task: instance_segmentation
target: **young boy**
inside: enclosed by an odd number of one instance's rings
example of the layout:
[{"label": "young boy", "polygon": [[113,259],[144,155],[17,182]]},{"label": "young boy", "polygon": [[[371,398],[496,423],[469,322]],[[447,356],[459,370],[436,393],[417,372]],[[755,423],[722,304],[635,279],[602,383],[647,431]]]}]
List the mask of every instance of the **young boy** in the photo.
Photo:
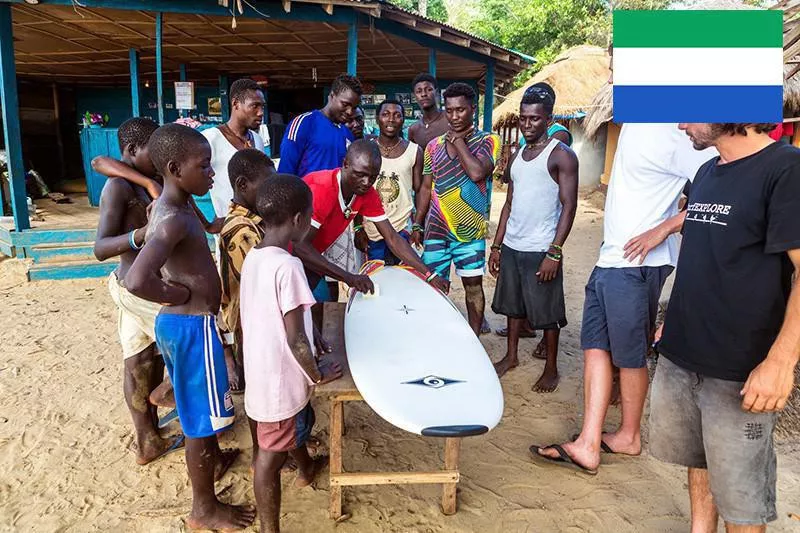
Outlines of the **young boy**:
[{"label": "young boy", "polygon": [[[156,408],[148,402],[149,394],[162,382],[163,365],[155,350],[155,320],[161,305],[134,296],[121,284],[143,243],[147,225],[146,207],[151,202],[148,193],[141,187],[123,180],[111,180],[103,189],[100,204],[100,217],[94,251],[98,260],[103,261],[113,257],[120,257],[119,268],[109,276],[109,292],[118,309],[118,332],[124,360],[123,390],[136,433],[136,463],[144,465],[183,445],[183,436],[168,442],[160,437],[157,427]],[[118,138],[122,155],[122,164],[143,174],[155,175],[146,144],[158,125],[151,120],[144,118],[133,118],[123,123],[118,130]]]},{"label": "young boy", "polygon": [[261,151],[247,148],[236,152],[227,164],[227,172],[233,192],[233,198],[226,218],[220,233],[219,266],[222,283],[221,315],[226,331],[233,333],[234,338],[232,366],[228,361],[228,372],[238,374],[234,377],[229,375],[232,386],[232,392],[243,392],[244,382],[242,363],[242,342],[239,307],[239,290],[241,271],[245,257],[254,246],[260,242],[264,235],[260,218],[256,212],[257,193],[261,184],[275,172],[274,162]]},{"label": "young boy", "polygon": [[133,295],[164,305],[155,325],[156,338],[172,381],[179,418],[186,437],[186,460],[193,493],[192,511],[186,522],[192,529],[239,529],[249,526],[255,517],[253,509],[223,504],[215,498],[214,483],[234,461],[239,450],[222,453],[215,435],[233,425],[234,415],[221,342],[216,327],[215,317],[219,311],[221,288],[216,266],[211,256],[204,230],[190,203],[191,194],[204,195],[213,184],[210,146],[203,136],[191,128],[176,124],[168,124],[153,132],[148,147],[153,163],[164,179],[164,189],[151,213],[144,246],[125,277],[126,286]]},{"label": "young boy", "polygon": [[245,374],[248,385],[245,391],[245,408],[257,435],[258,451],[255,463],[254,489],[263,532],[278,533],[279,526],[281,490],[280,471],[289,454],[297,462],[298,473],[295,485],[301,487],[310,485],[327,458],[310,459],[306,446],[315,418],[310,402],[312,385],[325,383],[341,377],[341,369],[336,363],[318,368],[311,342],[312,335],[311,306],[316,302],[308,284],[302,262],[288,252],[289,242],[302,242],[311,225],[312,203],[311,189],[294,175],[278,174],[263,182],[258,195],[258,213],[265,231],[265,237],[246,257],[242,271],[241,286],[241,315],[244,345]]}]

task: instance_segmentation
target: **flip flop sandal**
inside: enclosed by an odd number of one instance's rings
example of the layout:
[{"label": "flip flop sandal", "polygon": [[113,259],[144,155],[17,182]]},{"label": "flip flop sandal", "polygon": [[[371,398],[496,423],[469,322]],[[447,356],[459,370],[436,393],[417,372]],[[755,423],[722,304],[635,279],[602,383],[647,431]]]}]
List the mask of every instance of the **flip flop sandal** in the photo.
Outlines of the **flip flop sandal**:
[{"label": "flip flop sandal", "polygon": [[180,434],[173,442],[162,454],[148,462],[143,464],[139,463],[140,466],[146,466],[151,464],[163,458],[172,453],[182,449],[185,447],[185,436]]},{"label": "flip flop sandal", "polygon": [[159,419],[158,424],[158,429],[162,429],[169,425],[172,422],[178,418],[178,414],[177,409],[174,409]]},{"label": "flip flop sandal", "polygon": [[[616,452],[610,448],[610,447],[605,441],[601,439],[601,451],[602,453],[613,454],[617,454],[617,452]],[[579,436],[579,434],[575,434],[570,438],[573,442],[577,440]]]},{"label": "flip flop sandal", "polygon": [[[571,468],[588,475],[593,476],[597,475],[598,471],[595,469],[590,469],[576,462],[564,449],[560,444],[553,444],[546,446],[540,446],[534,445],[529,448],[529,450],[535,460],[539,461],[540,460],[559,466]],[[539,450],[544,450],[549,448],[556,450],[559,455],[558,459],[539,454]]]}]

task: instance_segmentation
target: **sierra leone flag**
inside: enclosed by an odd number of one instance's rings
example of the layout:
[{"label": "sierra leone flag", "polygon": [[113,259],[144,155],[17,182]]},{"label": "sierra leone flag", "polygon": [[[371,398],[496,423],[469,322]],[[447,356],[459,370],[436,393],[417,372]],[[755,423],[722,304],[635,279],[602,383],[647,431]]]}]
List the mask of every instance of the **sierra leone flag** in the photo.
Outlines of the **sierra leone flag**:
[{"label": "sierra leone flag", "polygon": [[782,121],[783,98],[783,13],[779,10],[662,10],[658,11],[615,11],[613,17],[613,105],[615,122],[744,122],[777,123]]}]

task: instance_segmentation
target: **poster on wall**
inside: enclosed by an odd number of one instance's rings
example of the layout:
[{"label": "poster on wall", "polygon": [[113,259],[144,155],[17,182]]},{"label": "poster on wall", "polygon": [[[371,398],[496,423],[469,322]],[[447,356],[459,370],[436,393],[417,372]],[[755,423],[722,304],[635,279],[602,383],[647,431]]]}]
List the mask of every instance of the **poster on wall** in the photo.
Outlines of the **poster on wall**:
[{"label": "poster on wall", "polygon": [[221,97],[209,97],[208,100],[208,116],[221,116],[222,114]]},{"label": "poster on wall", "polygon": [[194,82],[179,81],[174,83],[176,103],[175,104],[175,108],[183,110],[190,110],[195,107],[194,100]]}]

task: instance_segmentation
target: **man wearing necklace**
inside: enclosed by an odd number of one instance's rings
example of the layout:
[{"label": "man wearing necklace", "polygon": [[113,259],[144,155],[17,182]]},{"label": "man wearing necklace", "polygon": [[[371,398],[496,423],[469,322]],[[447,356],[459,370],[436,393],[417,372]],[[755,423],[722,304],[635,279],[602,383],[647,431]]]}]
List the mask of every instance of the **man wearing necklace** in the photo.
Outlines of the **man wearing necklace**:
[{"label": "man wearing necklace", "polygon": [[509,329],[507,354],[494,366],[499,376],[518,365],[518,345],[521,327],[528,321],[535,329],[544,330],[546,358],[545,370],[532,388],[537,392],[554,392],[558,386],[557,355],[560,329],[567,324],[563,288],[562,248],[570,232],[577,209],[578,161],[574,152],[558,139],[549,136],[547,126],[553,111],[554,99],[543,89],[538,91],[526,91],[520,104],[519,123],[527,144],[513,155],[505,171],[509,185],[505,204],[501,214],[489,261],[491,275],[498,277],[492,308],[496,313],[508,316]]},{"label": "man wearing necklace", "polygon": [[455,262],[456,274],[461,277],[465,289],[468,320],[476,335],[480,335],[484,315],[485,299],[482,283],[486,260],[485,256],[488,210],[492,174],[500,150],[500,140],[497,135],[475,130],[473,123],[475,108],[475,90],[463,83],[453,83],[444,92],[446,116],[449,129],[446,133],[428,143],[424,155],[423,181],[416,199],[417,210],[411,241],[418,246],[424,241],[423,262],[442,278],[449,279],[451,264]]},{"label": "man wearing necklace", "polygon": [[[423,159],[422,149],[414,143],[403,139],[404,106],[398,100],[386,100],[380,103],[376,111],[380,134],[374,140],[380,149],[382,160],[380,172],[374,186],[378,193],[389,221],[394,228],[405,240],[410,240],[411,216],[414,207],[413,198],[422,181]],[[365,221],[362,225],[356,222],[356,245],[367,252],[368,260],[381,260],[392,266],[400,261],[388,248],[373,222]]]},{"label": "man wearing necklace", "polygon": [[438,90],[436,78],[427,73],[421,73],[416,76],[412,82],[412,90],[416,100],[423,113],[422,119],[410,127],[408,131],[408,140],[420,146],[424,150],[430,141],[448,132],[448,125],[444,111],[439,108]]},{"label": "man wearing necklace", "polygon": [[348,145],[356,139],[353,134],[345,125],[353,119],[359,105],[362,92],[362,85],[356,77],[342,74],[333,81],[326,105],[321,109],[302,114],[292,121],[286,131],[281,146],[278,173],[287,173],[303,177],[312,172],[337,168],[343,164]]}]

